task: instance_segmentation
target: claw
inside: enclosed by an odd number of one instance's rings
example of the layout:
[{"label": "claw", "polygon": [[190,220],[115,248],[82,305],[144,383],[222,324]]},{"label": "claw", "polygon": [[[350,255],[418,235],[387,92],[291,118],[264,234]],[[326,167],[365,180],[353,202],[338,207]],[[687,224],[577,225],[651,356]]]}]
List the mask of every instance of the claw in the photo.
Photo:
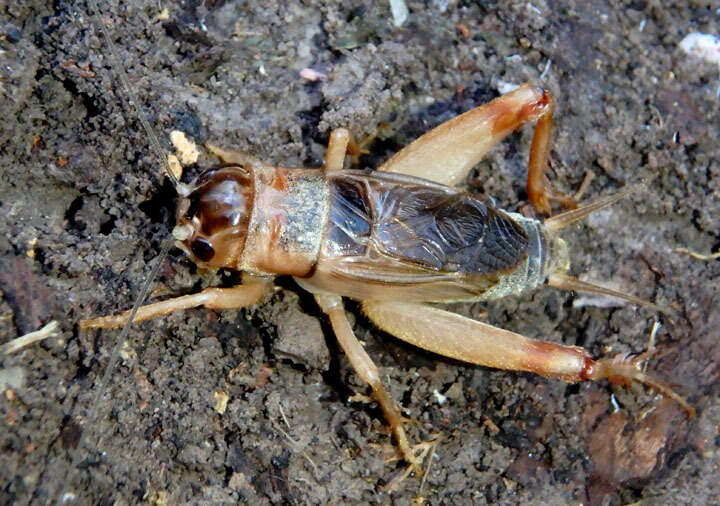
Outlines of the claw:
[{"label": "claw", "polygon": [[[424,476],[426,472],[420,466],[427,456],[439,443],[442,439],[442,434],[437,434],[431,439],[414,445],[410,451],[412,455],[412,459],[417,461],[419,458],[419,464],[413,463],[409,460],[408,455],[403,455],[404,460],[408,461],[409,463],[402,472],[392,479],[389,484],[385,487],[385,491],[390,492],[398,490],[405,479],[414,474],[419,477]],[[428,461],[427,470],[432,462]]]},{"label": "claw", "polygon": [[690,419],[694,418],[696,414],[695,409],[682,397],[678,394],[667,384],[660,381],[645,373],[640,369],[640,365],[643,360],[643,354],[639,357],[634,357],[627,355],[622,355],[607,359],[603,359],[596,362],[592,375],[588,379],[607,379],[610,383],[625,386],[629,386],[634,381],[655,389],[665,396],[677,402],[686,412]]}]

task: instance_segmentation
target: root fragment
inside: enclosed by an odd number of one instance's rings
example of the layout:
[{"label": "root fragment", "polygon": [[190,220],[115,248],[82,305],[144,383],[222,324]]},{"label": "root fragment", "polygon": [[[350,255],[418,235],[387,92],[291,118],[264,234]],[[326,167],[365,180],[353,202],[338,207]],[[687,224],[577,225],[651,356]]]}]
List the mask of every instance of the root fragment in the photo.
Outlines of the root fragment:
[{"label": "root fragment", "polygon": [[7,355],[14,353],[24,348],[42,340],[59,335],[60,328],[57,322],[53,320],[37,331],[31,332],[0,346],[0,356]]},{"label": "root fragment", "polygon": [[708,261],[718,259],[720,258],[720,251],[713,253],[708,254],[704,254],[685,248],[675,248],[674,252],[683,253],[689,255],[696,259],[704,261]]}]

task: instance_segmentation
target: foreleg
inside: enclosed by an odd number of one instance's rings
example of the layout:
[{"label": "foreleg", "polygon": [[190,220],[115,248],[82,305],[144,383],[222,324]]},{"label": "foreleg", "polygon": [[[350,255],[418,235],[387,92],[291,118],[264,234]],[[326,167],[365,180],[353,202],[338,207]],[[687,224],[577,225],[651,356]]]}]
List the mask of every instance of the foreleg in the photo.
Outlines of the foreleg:
[{"label": "foreleg", "polygon": [[207,149],[221,160],[224,164],[236,164],[246,168],[263,166],[263,164],[259,159],[247,153],[235,150],[226,149],[211,143],[206,143],[205,145]]},{"label": "foreleg", "polygon": [[[139,309],[133,321],[138,322],[158,317],[175,311],[188,309],[201,306],[211,309],[237,309],[251,305],[261,300],[268,291],[271,285],[270,281],[263,278],[253,278],[245,277],[250,280],[239,286],[227,288],[208,288],[198,293],[177,297],[143,306]],[[130,310],[118,314],[89,319],[81,320],[79,324],[81,329],[90,328],[114,328],[121,327],[126,321],[129,316]]]}]

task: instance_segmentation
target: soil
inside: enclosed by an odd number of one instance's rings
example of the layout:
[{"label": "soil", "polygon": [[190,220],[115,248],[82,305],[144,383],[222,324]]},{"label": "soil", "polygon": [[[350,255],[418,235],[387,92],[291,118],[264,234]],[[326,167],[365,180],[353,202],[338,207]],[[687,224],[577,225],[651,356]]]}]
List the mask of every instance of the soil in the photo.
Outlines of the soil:
[{"label": "soil", "polygon": [[[321,503],[544,504],[719,504],[720,261],[702,261],[675,250],[682,247],[706,253],[720,248],[720,69],[680,51],[677,43],[691,31],[720,34],[720,6],[713,2],[521,1],[509,2],[409,1],[408,23],[396,29],[387,2],[280,2],[206,1],[164,5],[153,0],[103,4],[102,14],[139,102],[167,152],[173,129],[286,166],[319,166],[330,129],[348,126],[356,136],[376,135],[371,155],[359,158],[360,167],[373,167],[431,127],[499,95],[510,84],[537,82],[554,94],[557,110],[550,178],[554,187],[572,193],[588,170],[596,174],[587,194],[590,199],[651,177],[649,189],[567,231],[574,273],[598,279],[676,310],[676,317],[664,319],[648,371],[674,385],[699,411],[692,421],[675,404],[644,388],[616,389],[605,383],[572,385],[536,376],[470,366],[419,351],[375,330],[352,301],[346,304],[356,332],[378,364],[391,393],[416,423],[409,428],[415,441],[442,433],[425,480],[410,477],[391,493],[386,485],[404,469],[399,462],[385,462],[390,443],[379,408],[364,399],[368,391],[346,362],[311,297],[288,279],[266,303],[241,311],[191,310],[133,327],[93,427],[87,427],[88,410],[119,332],[79,332],[77,320],[130,308],[174,222],[174,193],[108,58],[108,48],[83,3],[10,0],[0,12],[2,123],[0,127],[0,342],[5,342],[56,319],[63,335],[0,360],[0,503],[135,504]],[[643,351],[657,313],[545,288],[524,296],[487,304],[455,304],[450,309],[535,338],[584,346],[598,356]],[[493,197],[508,210],[529,209],[523,186],[532,127],[525,127],[497,147],[468,177],[469,190]],[[238,281],[234,274],[201,272],[175,249],[163,264],[151,297],[162,298]],[[184,175],[187,180],[214,161],[206,155]],[[309,67],[327,77],[315,82],[299,77]],[[78,469],[71,469],[73,452],[81,452]]]}]

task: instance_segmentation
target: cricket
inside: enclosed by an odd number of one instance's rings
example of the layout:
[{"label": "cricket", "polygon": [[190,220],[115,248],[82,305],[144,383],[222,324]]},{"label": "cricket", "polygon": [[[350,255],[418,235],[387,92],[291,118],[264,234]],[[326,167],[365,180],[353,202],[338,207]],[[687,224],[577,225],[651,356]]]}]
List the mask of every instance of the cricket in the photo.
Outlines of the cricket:
[{"label": "cricket", "polygon": [[[113,78],[146,132],[163,173],[176,192],[175,224],[131,308],[115,314],[94,313],[93,307],[77,324],[77,333],[108,339],[114,349],[93,395],[94,401],[72,454],[67,484],[58,484],[48,500],[57,503],[73,501],[67,494],[78,474],[95,464],[81,463],[100,438],[91,432],[108,383],[117,372],[121,349],[134,324],[197,308],[218,312],[242,310],[268,303],[279,290],[275,278],[290,280],[296,292],[316,306],[350,368],[368,390],[382,417],[380,423],[388,428],[385,447],[388,463],[402,462],[386,490],[393,491],[409,485],[411,477],[423,481],[435,452],[443,452],[443,431],[425,440],[414,439],[407,427],[414,422],[354,328],[355,317],[346,306],[347,301],[378,331],[439,357],[488,368],[534,374],[565,383],[603,382],[622,387],[641,386],[675,402],[690,420],[696,410],[671,381],[646,370],[653,353],[595,355],[583,347],[544,340],[542,335],[524,335],[447,310],[447,304],[489,302],[509,297],[528,296],[538,290],[556,290],[613,298],[665,317],[676,318],[675,310],[627,292],[608,288],[601,280],[589,281],[569,274],[574,254],[563,236],[572,234],[572,226],[633,195],[653,191],[650,181],[643,180],[586,197],[586,184],[572,196],[555,189],[548,174],[556,105],[551,91],[531,81],[432,128],[370,171],[349,160],[359,149],[350,125],[331,130],[321,167],[284,167],[216,139],[203,143],[207,153],[217,161],[191,179],[168,164],[168,155],[141,106],[117,52],[100,4],[91,0],[89,19],[102,34]],[[503,209],[495,200],[483,198],[464,187],[467,176],[495,146],[526,125],[533,128],[525,185],[529,206],[522,212]],[[180,250],[201,272],[231,272],[242,282],[231,286],[207,287],[193,293],[150,295],[170,249]],[[39,336],[27,335],[23,347],[58,330],[56,324]],[[0,348],[0,355],[16,350]]]},{"label": "cricket", "polygon": [[222,162],[221,167],[207,170],[190,186],[177,186],[180,196],[174,237],[177,245],[196,263],[209,269],[232,269],[246,273],[242,284],[231,288],[209,288],[201,292],[139,307],[136,311],[80,321],[80,328],[113,328],[174,312],[200,306],[213,310],[240,309],[259,302],[268,291],[273,276],[288,275],[312,295],[328,318],[343,351],[359,376],[371,387],[375,400],[379,403],[405,460],[417,473],[422,471],[415,446],[408,441],[404,428],[405,416],[382,382],[380,372],[355,336],[345,314],[342,296],[362,301],[362,310],[379,328],[407,342],[440,355],[483,366],[534,373],[571,382],[606,379],[617,384],[644,383],[675,399],[693,417],[694,409],[666,385],[642,372],[632,356],[593,360],[586,350],[532,339],[426,305],[432,303],[490,300],[527,291],[544,284],[557,288],[612,296],[660,310],[649,302],[568,276],[569,252],[558,232],[572,223],[623,198],[635,187],[540,222],[498,209],[450,186],[481,160],[487,150],[525,122],[537,121],[529,163],[528,194],[538,210],[548,212],[550,200],[557,199],[575,208],[574,201],[549,189],[545,170],[552,126],[553,101],[548,91],[526,85],[429,131],[372,173],[342,169],[351,133],[343,128],[331,133],[324,166],[311,169],[275,167],[242,152],[210,147]]},{"label": "cricket", "polygon": [[[310,169],[275,167],[241,152],[210,146],[222,163],[218,168],[206,170],[192,185],[177,184],[179,200],[173,239],[194,262],[209,269],[233,269],[244,273],[243,284],[230,288],[210,288],[197,293],[146,305],[122,314],[80,321],[80,328],[112,328],[199,306],[215,310],[240,309],[259,302],[267,294],[273,276],[288,275],[312,295],[329,319],[337,340],[357,374],[369,385],[388,422],[404,460],[419,474],[423,463],[416,457],[427,445],[408,442],[401,408],[382,383],[380,372],[355,336],[344,311],[343,296],[361,301],[363,312],[378,328],[419,347],[447,357],[489,367],[530,372],[570,382],[607,379],[618,384],[644,383],[677,400],[692,417],[695,411],[667,385],[642,372],[632,356],[595,360],[583,349],[535,340],[426,305],[432,303],[490,300],[524,292],[544,284],[557,288],[609,295],[661,310],[649,302],[568,276],[569,252],[558,232],[574,222],[623,198],[635,187],[583,206],[550,188],[546,172],[553,122],[554,102],[548,91],[527,84],[484,106],[480,106],[433,129],[396,154],[372,174],[343,168],[351,134],[346,128],[332,131],[323,167]],[[539,212],[549,214],[551,199],[576,208],[542,222],[504,211],[453,188],[482,159],[486,152],[521,125],[536,122],[528,166],[527,193]]]}]

